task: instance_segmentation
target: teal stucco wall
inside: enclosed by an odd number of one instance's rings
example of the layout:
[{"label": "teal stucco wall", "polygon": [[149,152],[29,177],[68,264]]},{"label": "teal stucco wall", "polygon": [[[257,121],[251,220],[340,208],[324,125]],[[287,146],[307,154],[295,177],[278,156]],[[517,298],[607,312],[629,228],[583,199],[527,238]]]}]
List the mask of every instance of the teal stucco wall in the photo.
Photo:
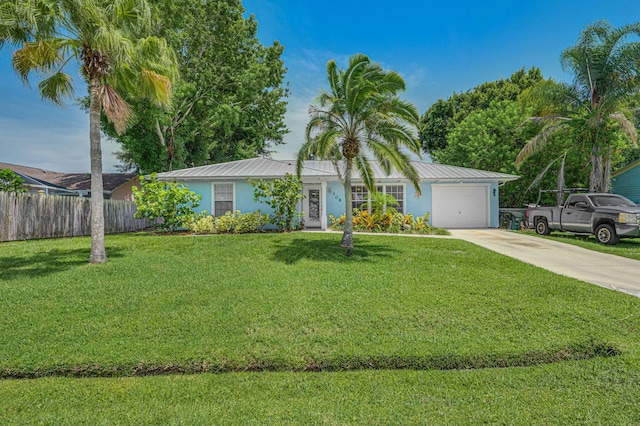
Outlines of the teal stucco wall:
[{"label": "teal stucco wall", "polygon": [[[420,216],[432,211],[432,182],[421,182],[422,193],[419,197],[411,184],[405,182],[405,214],[411,213],[415,216]],[[220,181],[220,183],[235,183],[235,209],[245,213],[260,210],[264,213],[273,213],[268,205],[254,200],[253,193],[253,187],[245,180],[232,180],[228,181]],[[326,202],[325,211],[327,216],[331,214],[337,216],[344,214],[345,203],[344,196],[344,186],[338,181],[331,181],[326,184]],[[198,213],[205,210],[209,213],[213,212],[212,205],[211,181],[189,181],[184,183],[192,190],[202,196],[201,204],[197,209]],[[490,227],[499,227],[499,211],[498,182],[492,182],[489,187]],[[638,167],[638,178],[640,181],[640,167]]]},{"label": "teal stucco wall", "polygon": [[640,205],[640,162],[633,167],[631,167],[621,173],[612,179],[612,192],[626,197],[635,203]]},{"label": "teal stucco wall", "polygon": [[[260,210],[264,213],[273,213],[269,205],[254,200],[253,187],[245,180],[231,180],[229,181],[219,181],[219,183],[233,183],[235,187],[235,210],[239,210],[243,213],[248,213],[256,210]],[[201,195],[202,199],[198,208],[194,209],[198,212],[207,211],[210,215],[213,211],[212,196],[212,181],[188,181],[183,183],[196,193]]]}]

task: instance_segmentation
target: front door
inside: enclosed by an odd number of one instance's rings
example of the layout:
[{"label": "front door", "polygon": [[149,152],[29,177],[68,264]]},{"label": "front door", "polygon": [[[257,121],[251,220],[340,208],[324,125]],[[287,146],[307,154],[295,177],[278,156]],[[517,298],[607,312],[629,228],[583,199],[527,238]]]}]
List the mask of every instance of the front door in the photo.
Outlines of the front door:
[{"label": "front door", "polygon": [[305,197],[303,202],[304,218],[305,228],[321,228],[321,186],[308,186],[304,185],[304,195]]}]

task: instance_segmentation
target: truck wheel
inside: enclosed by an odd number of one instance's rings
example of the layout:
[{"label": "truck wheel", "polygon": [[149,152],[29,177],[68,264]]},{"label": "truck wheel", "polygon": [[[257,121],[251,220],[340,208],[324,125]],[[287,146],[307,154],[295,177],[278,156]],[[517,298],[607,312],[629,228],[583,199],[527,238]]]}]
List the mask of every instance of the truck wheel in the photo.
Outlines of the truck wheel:
[{"label": "truck wheel", "polygon": [[535,230],[538,235],[549,235],[551,232],[548,225],[547,220],[543,218],[536,221]]},{"label": "truck wheel", "polygon": [[594,235],[597,242],[607,245],[614,245],[619,242],[619,238],[617,235],[613,226],[609,224],[602,224],[597,227]]}]

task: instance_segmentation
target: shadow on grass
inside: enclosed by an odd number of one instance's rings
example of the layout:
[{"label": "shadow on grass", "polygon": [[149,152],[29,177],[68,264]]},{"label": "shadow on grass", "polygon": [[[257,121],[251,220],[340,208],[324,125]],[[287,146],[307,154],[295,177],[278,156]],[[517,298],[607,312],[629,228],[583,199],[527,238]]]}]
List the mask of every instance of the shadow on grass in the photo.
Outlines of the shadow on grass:
[{"label": "shadow on grass", "polygon": [[[9,280],[25,278],[34,278],[41,277],[83,266],[89,264],[90,249],[78,249],[66,250],[58,249],[48,250],[28,255],[14,256],[4,256],[0,257],[0,280]],[[116,248],[107,248],[107,254],[108,258],[115,258],[122,257],[121,250]]]},{"label": "shadow on grass", "polygon": [[560,348],[512,354],[481,354],[464,356],[453,354],[401,356],[397,355],[340,355],[332,357],[308,358],[301,364],[278,358],[250,358],[240,361],[225,359],[216,359],[159,364],[145,363],[106,366],[98,364],[87,365],[43,367],[34,370],[22,369],[0,368],[0,379],[32,379],[51,376],[80,378],[85,377],[138,377],[175,374],[226,373],[239,372],[334,372],[372,370],[415,370],[419,371],[525,367],[571,361],[586,360],[598,357],[608,358],[622,355],[621,351],[612,345],[601,342],[590,341],[574,344]]},{"label": "shadow on grass", "polygon": [[319,261],[347,263],[350,262],[373,262],[378,258],[386,258],[400,252],[386,244],[375,244],[368,241],[358,241],[354,242],[354,247],[349,255],[348,250],[340,247],[338,241],[333,239],[327,240],[296,238],[294,240],[279,242],[275,244],[274,260],[287,264],[294,264],[304,259]]}]

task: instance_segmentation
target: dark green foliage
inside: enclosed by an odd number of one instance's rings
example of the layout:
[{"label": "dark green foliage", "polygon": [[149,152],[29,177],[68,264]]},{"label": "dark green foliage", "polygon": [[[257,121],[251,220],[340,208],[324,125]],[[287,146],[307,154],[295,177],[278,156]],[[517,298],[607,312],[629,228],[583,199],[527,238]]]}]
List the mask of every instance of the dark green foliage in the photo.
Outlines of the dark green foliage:
[{"label": "dark green foliage", "polygon": [[449,135],[455,128],[460,123],[471,113],[489,108],[491,102],[506,101],[516,101],[521,93],[543,80],[541,70],[535,67],[526,71],[522,69],[514,73],[511,77],[481,84],[473,89],[463,93],[455,93],[446,100],[439,99],[424,113],[420,120],[420,139],[424,152],[429,153],[446,148],[448,143],[447,139]]},{"label": "dark green foliage", "polygon": [[[536,200],[538,189],[551,189],[556,187],[558,166],[551,168],[539,184],[527,191],[532,182],[548,163],[566,151],[567,140],[573,138],[569,131],[556,135],[548,150],[531,157],[518,169],[515,164],[517,155],[528,140],[539,130],[540,126],[531,122],[522,124],[529,115],[523,107],[514,101],[491,102],[488,108],[472,112],[452,130],[448,137],[447,148],[434,151],[431,155],[435,161],[445,164],[519,175],[520,179],[506,184],[500,188],[500,207],[521,207]],[[565,171],[565,181],[569,187],[581,187],[587,183],[581,178],[589,157],[578,149],[569,151]]]},{"label": "dark green foliage", "polygon": [[[120,157],[126,168],[133,168],[142,173],[148,173],[248,158],[270,152],[270,147],[281,143],[286,130],[283,121],[286,105],[283,99],[288,93],[283,84],[285,70],[281,57],[284,47],[277,42],[270,46],[262,46],[257,37],[257,22],[253,16],[244,17],[244,9],[240,0],[195,2],[190,0],[155,0],[162,23],[157,32],[165,38],[177,54],[182,78],[176,83],[172,109],[166,113],[144,101],[133,101],[137,118],[128,131],[116,139],[123,145]],[[112,136],[116,136],[109,125],[103,121],[103,128]]]},{"label": "dark green foliage", "polygon": [[183,223],[190,221],[194,216],[193,209],[198,206],[202,196],[193,192],[185,185],[174,182],[165,182],[157,181],[157,175],[153,174],[148,177],[142,177],[140,180],[141,188],[133,187],[133,194],[137,209],[134,215],[137,218],[145,218],[155,222],[157,227],[172,232],[183,226]]},{"label": "dark green foliage", "polygon": [[288,232],[300,227],[299,221],[303,214],[298,212],[297,208],[303,198],[302,189],[302,183],[300,179],[286,172],[284,177],[271,180],[262,180],[255,182],[249,181],[254,188],[254,200],[270,205],[273,212],[271,216],[270,222],[276,225],[281,230]]},{"label": "dark green foliage", "polygon": [[26,192],[26,189],[22,187],[24,180],[11,169],[0,169],[0,191],[9,192]]}]

